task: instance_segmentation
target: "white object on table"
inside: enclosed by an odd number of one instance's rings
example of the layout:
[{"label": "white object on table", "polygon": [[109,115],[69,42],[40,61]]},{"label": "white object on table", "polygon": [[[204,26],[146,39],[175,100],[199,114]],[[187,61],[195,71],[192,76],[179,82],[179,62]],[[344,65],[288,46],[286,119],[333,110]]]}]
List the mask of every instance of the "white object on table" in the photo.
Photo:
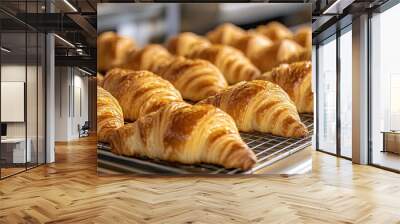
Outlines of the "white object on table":
[{"label": "white object on table", "polygon": [[[14,145],[13,152],[13,163],[21,163],[30,162],[31,160],[31,146],[32,142],[30,138],[27,138],[26,141],[28,143],[26,149],[26,155],[25,152],[25,138],[4,138],[6,139],[1,139],[1,144],[10,144]],[[24,160],[27,159],[26,161]]]}]

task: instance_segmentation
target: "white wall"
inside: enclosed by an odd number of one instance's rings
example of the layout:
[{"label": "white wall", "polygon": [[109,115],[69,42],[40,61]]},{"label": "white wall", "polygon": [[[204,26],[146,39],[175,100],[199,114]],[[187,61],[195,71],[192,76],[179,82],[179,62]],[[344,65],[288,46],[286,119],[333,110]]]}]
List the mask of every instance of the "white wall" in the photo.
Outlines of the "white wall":
[{"label": "white wall", "polygon": [[55,98],[55,123],[56,127],[55,138],[56,141],[67,141],[79,138],[78,125],[83,125],[88,119],[88,78],[77,69],[69,67],[56,67],[56,80],[55,87],[56,85]]}]

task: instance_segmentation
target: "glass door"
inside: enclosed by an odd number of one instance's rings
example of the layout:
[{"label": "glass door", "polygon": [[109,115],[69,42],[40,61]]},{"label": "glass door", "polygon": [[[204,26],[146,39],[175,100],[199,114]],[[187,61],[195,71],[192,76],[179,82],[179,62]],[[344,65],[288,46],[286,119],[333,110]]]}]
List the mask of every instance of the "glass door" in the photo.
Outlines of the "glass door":
[{"label": "glass door", "polygon": [[[34,28],[18,20],[7,14],[0,12],[0,84],[0,112],[1,133],[0,156],[0,179],[4,178],[37,166],[38,165],[45,163],[45,60],[46,56],[45,49],[45,35]],[[24,2],[9,2],[0,2],[0,7],[6,6],[17,11],[23,16],[25,12],[32,13],[39,13],[43,11],[39,6],[43,5],[44,1]]]},{"label": "glass door", "polygon": [[371,19],[371,74],[370,85],[371,89],[370,100],[370,137],[372,142],[370,152],[370,162],[375,165],[394,170],[400,171],[400,73],[399,58],[400,46],[399,42],[400,36],[400,32],[393,27],[397,27],[400,20],[400,3],[381,13],[375,14]]},{"label": "glass door", "polygon": [[318,100],[318,106],[317,110],[318,116],[318,122],[317,149],[330,153],[336,154],[336,131],[337,133],[336,124],[336,75],[337,77],[336,68],[336,55],[337,50],[336,47],[336,34],[319,45],[317,52],[318,62],[318,90],[317,94]]},{"label": "glass door", "polygon": [[1,37],[2,56],[1,57],[1,114],[2,134],[1,145],[2,177],[6,177],[26,170],[26,163],[31,161],[31,157],[30,144],[27,144],[26,105],[26,93],[27,69],[26,62],[27,58],[26,45],[26,31],[20,32],[2,32]]},{"label": "glass door", "polygon": [[349,26],[342,30],[341,31],[341,35],[339,39],[340,43],[340,108],[340,156],[348,158],[352,158],[352,28],[350,24]]}]

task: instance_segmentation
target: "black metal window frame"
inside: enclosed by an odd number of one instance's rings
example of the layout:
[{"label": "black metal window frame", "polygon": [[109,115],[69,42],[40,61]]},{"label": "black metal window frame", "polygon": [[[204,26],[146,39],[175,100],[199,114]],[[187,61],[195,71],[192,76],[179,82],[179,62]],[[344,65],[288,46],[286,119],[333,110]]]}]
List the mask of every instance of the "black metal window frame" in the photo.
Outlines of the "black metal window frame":
[{"label": "black metal window frame", "polygon": [[[0,167],[0,181],[7,178],[40,166],[46,164],[47,160],[47,115],[46,110],[47,106],[47,102],[46,98],[47,94],[47,51],[46,47],[47,45],[47,41],[46,37],[47,33],[40,31],[29,25],[14,17],[17,22],[22,22],[24,26],[24,31],[20,33],[25,34],[25,72],[24,95],[24,111],[25,133],[25,169],[11,174],[3,177],[2,171],[3,167]],[[36,105],[37,103],[36,112],[36,163],[32,166],[28,166],[27,161],[27,148],[28,146],[27,141],[28,137],[27,124],[27,80],[28,72],[27,68],[28,64],[28,33],[36,33]],[[38,79],[39,75],[39,34],[44,34],[42,43],[44,48],[45,49],[40,52],[44,55],[40,55],[44,61],[42,68],[42,81],[44,85],[43,88],[43,104],[42,106],[44,115],[41,120],[44,124],[43,137],[43,146],[42,152],[44,153],[43,158],[43,162],[39,163],[39,106],[39,83]],[[2,9],[0,4],[0,10],[13,18],[12,14],[8,13],[6,10]],[[0,46],[2,45],[1,41],[2,33],[7,33],[0,30]],[[38,13],[39,1],[36,1],[36,8]],[[23,3],[25,3],[25,11],[27,11],[27,0]],[[0,68],[2,61],[2,57],[0,53]],[[0,145],[0,159],[1,157],[1,143]],[[0,70],[0,83],[1,81],[1,68]],[[0,104],[1,102],[1,91],[0,92]],[[0,125],[1,123],[1,114],[0,117]],[[1,110],[1,104],[0,106],[0,112]],[[1,29],[1,22],[0,27]],[[47,6],[46,9],[47,12]]]}]

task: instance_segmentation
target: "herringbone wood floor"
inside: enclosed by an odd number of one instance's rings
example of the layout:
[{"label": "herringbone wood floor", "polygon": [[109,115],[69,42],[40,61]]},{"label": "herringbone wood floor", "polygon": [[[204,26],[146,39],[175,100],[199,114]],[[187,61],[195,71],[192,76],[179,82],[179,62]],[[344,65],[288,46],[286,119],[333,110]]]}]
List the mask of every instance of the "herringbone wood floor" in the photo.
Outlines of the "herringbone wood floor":
[{"label": "herringbone wood floor", "polygon": [[239,178],[153,178],[117,176],[111,177],[97,177],[96,172],[96,152],[94,139],[90,138],[82,141],[57,145],[57,163],[43,166],[19,175],[0,181],[0,223],[40,223],[44,222],[55,223],[374,223],[400,223],[400,175],[367,166],[352,165],[351,162],[321,153],[315,152],[313,156],[314,171],[311,175],[287,177],[275,176]]}]

